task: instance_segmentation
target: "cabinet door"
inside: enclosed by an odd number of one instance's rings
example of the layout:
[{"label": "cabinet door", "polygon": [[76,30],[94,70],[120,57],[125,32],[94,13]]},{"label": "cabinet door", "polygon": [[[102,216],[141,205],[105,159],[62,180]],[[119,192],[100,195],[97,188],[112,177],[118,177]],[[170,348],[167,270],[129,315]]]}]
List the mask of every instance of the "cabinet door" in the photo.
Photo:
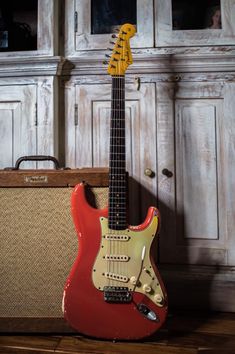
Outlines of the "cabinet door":
[{"label": "cabinet door", "polygon": [[[209,2],[200,2],[194,1],[194,3],[187,4],[187,1],[165,0],[156,0],[155,15],[156,20],[155,35],[156,41],[155,45],[158,47],[178,46],[182,46],[229,45],[235,45],[235,0],[220,0],[221,20],[221,29],[216,29],[208,28],[207,19],[208,16],[213,9],[214,6],[208,7]],[[177,3],[181,6],[174,11],[173,10],[173,2]],[[200,10],[196,13],[192,11],[193,5],[195,6],[195,10],[198,10],[201,6],[205,9],[201,11]],[[192,21],[192,27],[188,23],[190,16]],[[189,13],[185,12],[185,9],[189,9]],[[186,26],[182,23],[186,21]],[[176,20],[177,26],[175,23]]]},{"label": "cabinet door", "polygon": [[[156,204],[156,177],[148,177],[145,173],[146,168],[152,169],[154,176],[156,173],[156,135],[155,112],[155,84],[142,84],[137,92],[136,86],[132,84],[126,84],[126,152],[127,168],[130,178],[130,198],[129,203],[132,208],[130,220],[133,224],[140,223],[145,216],[147,209],[150,204]],[[103,167],[108,166],[109,158],[109,133],[111,102],[111,85],[106,84],[92,85],[77,85],[75,91],[75,96],[74,101],[70,96],[70,104],[67,104],[68,109],[67,114],[67,140],[66,165],[72,167]],[[75,106],[75,120],[71,119],[72,115],[73,105]],[[67,90],[70,94],[72,90]]]},{"label": "cabinet door", "polygon": [[[113,9],[113,5],[117,2],[107,1],[97,2],[97,8],[100,3],[100,11],[99,9],[94,13],[91,0],[67,0],[66,7],[66,40],[65,40],[67,49],[66,50],[67,54],[74,54],[74,52],[83,50],[106,49],[111,38],[110,33],[114,33],[115,31],[114,27],[117,27],[115,15]],[[129,10],[135,12],[132,16],[136,18],[137,32],[131,42],[132,48],[148,47],[152,47],[154,42],[153,35],[153,0],[136,0],[133,9]],[[120,17],[120,13],[123,9],[124,18],[120,20],[119,26],[128,21],[125,18],[128,10],[116,6],[117,8],[118,17]],[[102,29],[94,30],[94,23],[107,23],[110,25],[110,29]],[[114,26],[112,26],[112,17],[113,19]],[[102,19],[106,15],[106,19]]]},{"label": "cabinet door", "polygon": [[0,38],[0,57],[12,56],[16,52],[18,56],[22,56],[49,55],[56,55],[58,51],[58,15],[59,1],[55,0],[37,0],[23,1],[20,3],[16,1],[11,1],[10,3],[6,0],[2,0],[0,6],[0,22],[1,27]]},{"label": "cabinet door", "polygon": [[[0,86],[0,168],[2,168],[14,165],[17,158],[27,155],[34,155],[37,153],[36,122],[36,85],[16,85],[12,86]],[[27,168],[33,164],[25,164]]]},{"label": "cabinet door", "polygon": [[[230,264],[235,261],[231,258],[232,252],[229,248],[229,240],[233,234],[228,234],[227,223],[229,189],[232,185],[228,178],[228,162],[229,152],[225,145],[226,135],[231,129],[231,113],[227,118],[225,90],[222,83],[181,83],[177,85],[177,89],[164,84],[160,85],[158,92],[158,128],[159,196],[160,208],[162,215],[161,262],[168,262],[202,264]],[[173,172],[171,177],[163,173],[165,168]]]}]

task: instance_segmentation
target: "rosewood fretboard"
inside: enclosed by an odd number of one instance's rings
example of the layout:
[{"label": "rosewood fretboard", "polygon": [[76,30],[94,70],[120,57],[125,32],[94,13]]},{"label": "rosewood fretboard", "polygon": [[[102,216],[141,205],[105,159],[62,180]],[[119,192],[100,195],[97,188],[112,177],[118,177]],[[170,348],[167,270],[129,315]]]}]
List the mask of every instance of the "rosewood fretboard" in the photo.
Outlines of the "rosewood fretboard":
[{"label": "rosewood fretboard", "polygon": [[112,76],[112,89],[111,112],[110,135],[110,149],[109,172],[109,229],[119,230],[126,229],[127,225],[126,184],[126,170],[125,147],[125,76]]}]

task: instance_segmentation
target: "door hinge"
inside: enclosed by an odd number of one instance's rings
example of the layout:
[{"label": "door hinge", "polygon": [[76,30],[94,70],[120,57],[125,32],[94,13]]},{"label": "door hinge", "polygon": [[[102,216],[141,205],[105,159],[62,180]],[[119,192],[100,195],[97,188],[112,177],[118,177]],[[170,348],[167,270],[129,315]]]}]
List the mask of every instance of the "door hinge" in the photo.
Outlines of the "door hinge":
[{"label": "door hinge", "polygon": [[38,108],[37,110],[38,106],[36,102],[35,104],[35,108],[34,121],[34,125],[37,126],[38,124]]},{"label": "door hinge", "polygon": [[74,16],[74,32],[77,32],[78,30],[78,13],[79,12],[75,11]]},{"label": "door hinge", "polygon": [[74,125],[77,126],[78,124],[78,104],[75,104],[74,109]]}]

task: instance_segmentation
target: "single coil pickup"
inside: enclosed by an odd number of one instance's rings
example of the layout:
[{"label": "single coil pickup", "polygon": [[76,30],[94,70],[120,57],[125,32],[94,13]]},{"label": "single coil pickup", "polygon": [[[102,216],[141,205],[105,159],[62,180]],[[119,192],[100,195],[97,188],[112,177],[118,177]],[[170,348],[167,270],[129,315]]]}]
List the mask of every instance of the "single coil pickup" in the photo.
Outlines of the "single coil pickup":
[{"label": "single coil pickup", "polygon": [[109,241],[128,241],[130,237],[127,235],[116,235],[108,234],[104,236],[105,239]]},{"label": "single coil pickup", "polygon": [[130,258],[126,255],[105,255],[103,258],[108,261],[114,261],[123,262],[127,262],[129,259]]},{"label": "single coil pickup", "polygon": [[109,286],[105,286],[103,290],[104,290],[104,299],[106,302],[113,303],[130,303],[132,300],[132,295],[130,291],[129,291],[127,287],[121,287]]},{"label": "single coil pickup", "polygon": [[122,275],[109,272],[106,272],[102,274],[107,278],[108,279],[109,279],[121,282],[127,283],[129,279],[128,278],[127,276]]}]

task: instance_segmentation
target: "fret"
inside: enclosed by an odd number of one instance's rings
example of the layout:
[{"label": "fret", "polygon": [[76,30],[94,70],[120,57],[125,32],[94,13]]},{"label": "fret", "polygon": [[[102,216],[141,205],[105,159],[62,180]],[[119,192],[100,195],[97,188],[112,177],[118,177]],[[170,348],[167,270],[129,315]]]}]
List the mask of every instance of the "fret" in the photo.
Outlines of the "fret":
[{"label": "fret", "polygon": [[109,223],[109,228],[113,230],[124,230],[128,227],[127,226],[125,222],[121,223],[120,223],[116,225],[115,223]]},{"label": "fret", "polygon": [[[121,147],[125,147],[125,145],[123,144],[113,144],[109,145],[112,147],[113,146],[117,147],[115,146]],[[120,139],[120,138],[119,137],[119,139]]]},{"label": "fret", "polygon": [[[116,172],[121,172],[120,169],[120,167],[114,166],[110,166],[110,167],[112,170],[112,174],[118,175],[116,174],[117,173],[113,171],[116,170],[118,171]],[[126,173],[125,172],[125,168],[123,166],[122,170],[122,174]]]},{"label": "fret", "polygon": [[126,185],[126,179],[122,178],[121,179],[119,178],[109,178],[110,184],[111,187],[115,185],[117,183],[120,185]]},{"label": "fret", "polygon": [[115,215],[110,215],[114,220],[111,221],[113,222],[117,222],[117,220],[120,224],[121,222],[124,223],[126,222],[126,216],[122,216],[122,217],[119,216],[115,218]]},{"label": "fret", "polygon": [[109,189],[113,189],[111,190],[114,191],[114,189],[120,188],[122,194],[123,190],[125,191],[126,186],[125,185],[121,186],[120,185],[116,186],[115,184],[115,186],[111,185]]},{"label": "fret", "polygon": [[112,210],[111,209],[110,214],[114,214],[117,215],[118,214],[124,216],[122,215],[126,214],[126,210],[125,209],[121,210],[117,209],[119,210],[114,211]]},{"label": "fret", "polygon": [[[114,112],[116,111],[120,112],[118,111],[125,111],[125,109],[123,108],[112,108],[112,112],[113,110]],[[117,105],[117,107],[118,107],[118,106]]]},{"label": "fret", "polygon": [[111,203],[113,202],[118,203],[118,201],[120,201],[124,203],[125,199],[126,199],[126,195],[125,191],[118,191],[118,197],[117,194],[116,196],[117,192],[109,190],[109,194],[110,198],[112,195],[112,200],[110,200],[110,204]]},{"label": "fret", "polygon": [[[124,155],[125,157],[125,152],[120,151],[116,152],[118,153],[111,151],[110,156],[115,156],[117,155],[119,158],[121,156],[125,158]],[[112,161],[112,157],[111,158]]]}]

